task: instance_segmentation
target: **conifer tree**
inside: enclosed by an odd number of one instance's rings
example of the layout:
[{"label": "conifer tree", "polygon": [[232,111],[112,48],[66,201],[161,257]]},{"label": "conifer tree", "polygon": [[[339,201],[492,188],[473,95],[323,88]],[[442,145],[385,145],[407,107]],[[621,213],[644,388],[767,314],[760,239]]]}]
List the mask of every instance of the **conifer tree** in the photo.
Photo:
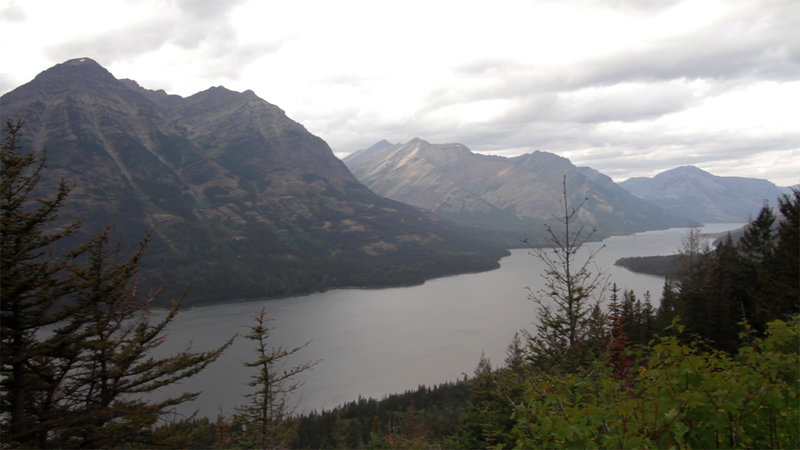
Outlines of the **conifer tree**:
[{"label": "conifer tree", "polygon": [[2,304],[2,369],[0,385],[2,445],[24,447],[117,447],[135,443],[156,444],[154,426],[168,408],[196,397],[196,392],[157,402],[149,402],[140,396],[194,374],[216,359],[230,342],[213,351],[197,353],[185,352],[165,358],[155,358],[151,352],[164,341],[163,331],[177,313],[178,301],[162,320],[151,323],[148,313],[148,305],[160,293],[142,294],[136,274],[147,239],[129,259],[119,262],[119,248],[109,248],[107,231],[71,252],[61,255],[54,254],[54,243],[78,230],[78,222],[72,222],[60,228],[52,224],[70,192],[63,181],[59,183],[56,194],[48,199],[32,199],[45,164],[44,157],[34,152],[22,153],[20,143],[22,122],[7,121],[0,155],[2,211],[0,285]]},{"label": "conifer tree", "polygon": [[54,332],[51,341],[68,342],[76,349],[73,366],[61,384],[60,418],[55,422],[60,425],[58,435],[62,446],[105,447],[137,442],[153,444],[150,433],[156,422],[174,406],[196,398],[200,392],[186,393],[155,402],[144,401],[137,397],[196,374],[217,358],[233,339],[211,351],[194,353],[189,351],[166,357],[153,357],[153,351],[165,341],[164,331],[177,314],[181,299],[175,302],[160,320],[151,317],[149,306],[161,294],[161,290],[141,295],[137,277],[138,267],[149,239],[142,240],[137,251],[127,259],[120,258],[120,245],[112,246],[109,241],[110,227],[72,253],[73,261],[69,268],[69,281],[75,290],[68,307],[70,314]]},{"label": "conifer tree", "polygon": [[739,257],[739,276],[742,280],[741,284],[735,289],[741,289],[740,304],[742,319],[747,321],[756,331],[763,332],[767,322],[772,318],[770,312],[775,301],[776,292],[774,279],[776,274],[775,255],[777,240],[775,225],[776,217],[769,205],[765,204],[756,218],[750,221],[738,243]]},{"label": "conifer tree", "polygon": [[667,330],[676,318],[685,317],[682,304],[680,300],[679,290],[671,279],[666,277],[662,290],[661,303],[658,308],[655,315],[655,327],[658,332],[662,334],[667,333]]},{"label": "conifer tree", "polygon": [[771,317],[778,317],[800,313],[800,189],[794,188],[791,194],[782,195],[779,199],[779,208],[782,218],[778,226],[778,243],[775,253],[774,275],[775,291],[776,295],[771,310]]},{"label": "conifer tree", "polygon": [[318,361],[302,363],[288,368],[284,366],[285,359],[308,346],[310,341],[300,346],[289,349],[279,346],[269,345],[270,331],[266,309],[263,308],[253,316],[254,323],[245,337],[256,344],[256,359],[250,362],[245,362],[245,366],[256,369],[256,373],[251,376],[250,386],[256,387],[256,391],[246,395],[250,402],[239,408],[233,422],[245,425],[244,438],[239,442],[249,447],[274,448],[286,446],[291,440],[295,431],[296,423],[290,420],[295,410],[288,396],[302,385],[294,380],[294,377],[316,365]]},{"label": "conifer tree", "polygon": [[37,336],[43,328],[63,318],[53,311],[57,301],[69,289],[63,280],[57,276],[65,267],[64,262],[55,259],[51,253],[51,245],[56,241],[77,231],[79,223],[72,222],[62,227],[52,227],[53,223],[70,190],[62,179],[54,196],[44,199],[32,199],[33,191],[38,183],[45,165],[45,157],[35,152],[21,153],[22,121],[7,120],[3,132],[4,139],[0,148],[0,259],[1,338],[2,370],[0,377],[2,389],[0,408],[3,412],[2,429],[2,442],[38,446],[37,436],[41,434],[42,427],[38,418],[37,401],[49,388],[37,374],[42,369],[39,365],[46,350],[38,340]]},{"label": "conifer tree", "polygon": [[528,296],[538,305],[538,324],[536,333],[528,334],[531,360],[539,368],[571,371],[581,365],[598,349],[597,342],[592,339],[592,334],[602,327],[603,316],[597,307],[606,288],[607,278],[601,270],[591,267],[597,253],[601,248],[590,250],[582,258],[579,253],[588,240],[592,237],[596,230],[587,231],[585,226],[576,224],[579,213],[587,198],[575,207],[571,207],[568,202],[566,176],[563,180],[562,216],[557,218],[564,230],[555,231],[550,225],[545,225],[554,248],[536,248],[524,240],[532,249],[532,253],[546,265],[544,273],[545,287]]}]

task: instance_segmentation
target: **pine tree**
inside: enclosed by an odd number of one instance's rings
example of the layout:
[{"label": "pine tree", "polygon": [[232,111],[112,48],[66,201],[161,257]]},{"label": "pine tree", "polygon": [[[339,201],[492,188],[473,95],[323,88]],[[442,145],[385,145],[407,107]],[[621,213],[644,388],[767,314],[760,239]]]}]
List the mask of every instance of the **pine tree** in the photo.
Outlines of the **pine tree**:
[{"label": "pine tree", "polygon": [[152,403],[137,397],[196,373],[215,360],[230,342],[213,351],[197,353],[184,352],[167,358],[154,358],[151,352],[164,341],[163,331],[178,312],[178,301],[162,320],[151,324],[147,307],[160,292],[142,296],[136,275],[147,239],[129,259],[119,262],[119,248],[108,247],[108,230],[70,253],[56,256],[52,247],[61,239],[75,233],[79,225],[74,221],[61,228],[52,225],[70,190],[62,180],[53,198],[43,200],[32,198],[46,161],[34,152],[23,154],[19,145],[22,123],[7,121],[1,154],[2,238],[0,276],[2,307],[2,386],[0,425],[3,445],[26,447],[111,447],[134,443],[157,444],[154,425],[170,407],[194,398],[197,394],[191,393]]},{"label": "pine tree", "polygon": [[69,375],[62,384],[62,402],[69,406],[61,415],[60,440],[64,446],[105,447],[137,442],[152,444],[150,431],[154,424],[174,406],[196,398],[200,392],[186,393],[155,402],[140,401],[137,397],[194,375],[211,363],[231,344],[233,338],[215,350],[195,353],[187,351],[169,357],[155,358],[151,353],[165,341],[164,331],[177,314],[182,299],[177,300],[160,320],[153,320],[148,307],[161,295],[161,289],[141,296],[137,276],[138,266],[150,239],[145,239],[129,258],[121,260],[119,245],[111,246],[109,242],[110,227],[72,253],[75,261],[69,268],[70,282],[76,291],[69,307],[71,314],[53,334],[55,341],[72,341],[78,350],[76,361]]},{"label": "pine tree", "polygon": [[777,293],[775,289],[775,255],[777,240],[775,225],[776,217],[769,205],[765,204],[756,218],[750,221],[738,243],[739,257],[739,277],[743,280],[741,286],[736,289],[743,289],[740,298],[742,319],[747,321],[757,332],[763,332],[768,321],[774,318],[770,311],[773,307]]},{"label": "pine tree", "polygon": [[778,226],[778,242],[775,254],[774,275],[775,291],[776,295],[770,313],[773,318],[781,318],[794,314],[800,313],[800,189],[794,188],[791,195],[787,194],[779,197],[779,211],[783,217]]},{"label": "pine tree", "polygon": [[544,280],[546,286],[528,296],[538,305],[538,324],[536,333],[528,335],[531,360],[540,369],[550,369],[571,371],[587,361],[598,349],[591,335],[594,331],[603,326],[603,318],[597,307],[606,288],[607,279],[601,270],[591,270],[595,255],[602,247],[589,251],[582,259],[579,254],[585,243],[592,237],[596,230],[587,231],[584,226],[576,224],[577,217],[587,198],[576,207],[570,207],[567,196],[566,176],[563,177],[563,216],[557,219],[563,226],[563,232],[554,230],[551,226],[545,225],[554,248],[534,248],[527,240],[523,241],[532,248],[532,253],[545,264]]},{"label": "pine tree", "polygon": [[297,422],[290,420],[294,412],[294,408],[287,396],[302,386],[293,380],[295,376],[314,367],[319,361],[308,362],[287,368],[282,367],[286,358],[309,346],[310,341],[291,349],[269,345],[270,330],[266,308],[262,309],[253,316],[255,323],[250,328],[250,332],[244,337],[255,342],[257,359],[251,362],[246,362],[245,366],[257,369],[251,377],[250,386],[256,387],[256,391],[247,395],[250,402],[239,408],[233,422],[242,423],[246,429],[241,443],[249,447],[274,448],[285,446],[292,440]]},{"label": "pine tree", "polygon": [[45,427],[38,418],[43,411],[36,409],[41,404],[37,400],[48,395],[47,391],[51,389],[37,374],[44,369],[38,365],[47,351],[37,339],[42,329],[60,320],[62,316],[55,311],[57,302],[69,288],[58,275],[65,267],[65,261],[56,259],[51,253],[53,243],[76,232],[80,224],[72,222],[62,227],[53,227],[53,223],[70,190],[62,179],[54,196],[47,199],[31,199],[45,165],[45,157],[35,152],[22,153],[20,144],[23,122],[7,120],[3,132],[4,137],[0,152],[0,262],[1,336],[2,372],[0,409],[4,412],[2,422],[2,442],[38,446]]},{"label": "pine tree", "polygon": [[674,282],[666,277],[662,291],[662,299],[655,316],[655,329],[660,334],[668,334],[667,329],[672,325],[673,321],[681,317],[685,317],[685,314],[681,300],[680,301],[679,291]]}]

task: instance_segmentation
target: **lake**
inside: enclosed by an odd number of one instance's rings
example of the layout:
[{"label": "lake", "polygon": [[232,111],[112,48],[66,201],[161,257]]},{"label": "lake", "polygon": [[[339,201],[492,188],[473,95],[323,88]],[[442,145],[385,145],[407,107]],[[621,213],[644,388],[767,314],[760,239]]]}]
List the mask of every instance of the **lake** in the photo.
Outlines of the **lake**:
[{"label": "lake", "polygon": [[[256,300],[199,307],[182,311],[168,329],[166,342],[161,349],[166,355],[185,349],[190,344],[192,350],[207,350],[219,345],[238,332],[245,335],[255,313],[265,306],[272,321],[271,344],[294,348],[311,339],[309,346],[297,354],[294,363],[321,360],[319,364],[299,377],[304,383],[297,396],[298,412],[332,408],[361,396],[380,398],[388,394],[417,388],[421,383],[429,386],[471,375],[483,352],[496,365],[502,365],[507,347],[515,332],[522,329],[534,330],[536,306],[528,297],[529,293],[541,287],[543,264],[526,249],[515,249],[500,261],[500,268],[491,271],[435,279],[418,286],[381,289],[340,289],[303,296],[273,300]],[[187,391],[203,391],[198,400],[181,406],[178,413],[187,414],[197,410],[200,416],[215,417],[221,411],[227,414],[245,401],[244,395],[253,389],[247,385],[252,370],[243,366],[243,362],[256,359],[252,342],[238,337],[233,345],[214,363],[201,373],[177,386],[170,386],[155,397]],[[587,245],[586,251],[603,246],[595,257],[596,271],[604,271],[620,289],[633,289],[640,298],[647,292],[651,293],[654,306],[658,306],[664,279],[660,277],[634,273],[613,264],[619,257],[665,255],[677,252],[688,229],[677,228],[613,237]],[[743,224],[707,224],[702,233],[714,233],[738,228]]]}]

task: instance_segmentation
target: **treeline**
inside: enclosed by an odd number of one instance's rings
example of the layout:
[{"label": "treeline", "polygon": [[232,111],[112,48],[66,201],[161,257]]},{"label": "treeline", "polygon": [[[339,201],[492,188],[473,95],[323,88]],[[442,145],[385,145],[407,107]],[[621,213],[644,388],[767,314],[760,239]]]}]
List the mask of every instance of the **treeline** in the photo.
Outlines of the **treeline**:
[{"label": "treeline", "polygon": [[625,268],[634,272],[661,276],[664,277],[675,277],[680,267],[680,259],[678,255],[653,255],[655,256],[631,257],[627,257],[619,258],[614,264]]},{"label": "treeline", "polygon": [[470,399],[470,385],[464,380],[430,387],[422,386],[413,391],[390,395],[381,400],[360,398],[329,411],[315,412],[300,417],[296,439],[291,445],[296,448],[403,448],[435,445],[445,447],[447,438],[456,432]]}]

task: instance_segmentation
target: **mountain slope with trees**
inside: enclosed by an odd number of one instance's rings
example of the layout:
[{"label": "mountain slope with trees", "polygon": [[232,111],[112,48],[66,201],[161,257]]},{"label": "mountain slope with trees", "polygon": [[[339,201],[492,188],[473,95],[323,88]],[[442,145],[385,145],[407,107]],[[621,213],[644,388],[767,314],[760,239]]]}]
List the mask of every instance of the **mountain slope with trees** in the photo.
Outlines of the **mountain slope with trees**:
[{"label": "mountain slope with trees", "polygon": [[342,286],[380,286],[418,283],[432,277],[495,268],[505,249],[476,231],[460,227],[431,213],[376,195],[356,180],[323,140],[250,91],[239,93],[218,86],[185,98],[142,88],[132,80],[119,80],[91,59],[81,58],[59,64],[0,98],[0,108],[5,116],[25,119],[22,146],[47,149],[48,171],[39,184],[42,192],[51,192],[62,178],[73,188],[61,216],[82,221],[79,242],[112,223],[127,243],[153,231],[149,249],[140,268],[151,285],[169,284],[171,294],[178,295],[182,285],[194,284],[186,304],[247,298],[287,296]]}]

